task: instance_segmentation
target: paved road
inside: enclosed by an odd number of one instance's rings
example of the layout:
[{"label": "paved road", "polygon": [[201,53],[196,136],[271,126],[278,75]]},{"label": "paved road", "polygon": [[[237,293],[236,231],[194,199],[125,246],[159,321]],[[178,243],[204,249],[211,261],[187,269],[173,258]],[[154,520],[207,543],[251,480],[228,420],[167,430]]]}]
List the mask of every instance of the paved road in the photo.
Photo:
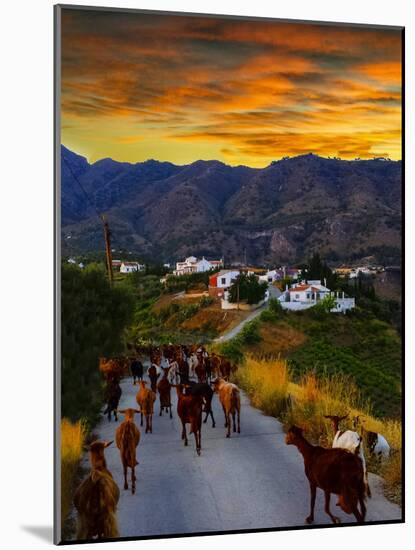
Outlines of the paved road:
[{"label": "paved road", "polygon": [[[245,319],[235,327],[226,333],[220,336],[215,339],[216,342],[224,342],[229,340],[236,336],[248,322],[252,321],[255,318],[265,309],[268,307],[269,302],[266,302],[264,305],[255,310]],[[281,291],[274,286],[270,284],[268,287],[270,295],[270,298],[277,298],[281,295]]]},{"label": "paved road", "polygon": [[[180,438],[181,430],[175,409],[173,419],[158,416],[159,404],[157,398],[155,416],[153,420],[153,434],[142,433],[137,455],[140,464],[137,468],[137,491],[135,495],[123,489],[123,479],[119,453],[114,444],[106,450],[107,463],[121,491],[118,513],[121,536],[145,536],[247,529],[270,528],[303,525],[308,512],[309,491],[304,472],[302,458],[295,447],[285,445],[282,425],[275,419],[267,416],[250,406],[246,396],[242,397],[241,432],[226,440],[222,414],[215,395],[213,402],[217,427],[213,429],[210,421],[202,427],[202,453],[199,458],[195,451],[193,435],[189,438],[189,447],[184,447]],[[373,496],[368,502],[368,520],[400,519],[401,509],[383,498],[380,478],[371,475],[370,480]],[[136,386],[132,385],[131,378],[122,381],[123,392],[120,408],[135,407]],[[100,438],[113,440],[116,424],[103,419],[95,431]],[[329,523],[323,509],[323,495],[319,490],[316,505],[316,524]],[[353,521],[335,506],[335,497],[331,509],[345,521]],[[87,457],[83,459],[87,466]]]}]

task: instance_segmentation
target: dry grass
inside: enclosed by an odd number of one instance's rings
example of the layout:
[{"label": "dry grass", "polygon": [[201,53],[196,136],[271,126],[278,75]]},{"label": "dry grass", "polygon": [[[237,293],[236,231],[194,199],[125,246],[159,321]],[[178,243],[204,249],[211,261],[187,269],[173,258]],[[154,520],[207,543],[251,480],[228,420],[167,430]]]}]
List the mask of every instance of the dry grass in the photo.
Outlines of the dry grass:
[{"label": "dry grass", "polygon": [[250,312],[231,310],[226,311],[221,309],[220,304],[216,303],[204,308],[200,309],[195,315],[183,322],[181,326],[185,329],[190,330],[200,329],[204,327],[208,327],[220,334],[232,329],[236,326],[248,316]]},{"label": "dry grass", "polygon": [[83,423],[79,421],[74,424],[64,418],[61,422],[61,511],[62,525],[69,512],[71,505],[74,489],[74,484],[79,464],[83,451],[83,447],[86,435],[86,431]]},{"label": "dry grass", "polygon": [[285,360],[261,361],[250,356],[238,370],[237,381],[250,397],[252,404],[270,415],[280,418],[286,426],[297,425],[303,428],[308,439],[323,446],[330,447],[334,436],[331,425],[323,415],[343,415],[349,412],[349,419],[342,424],[342,429],[352,429],[351,418],[359,414],[364,420],[365,428],[382,434],[390,444],[392,452],[390,459],[379,465],[372,460],[368,461],[369,470],[379,474],[384,478],[386,495],[396,502],[400,503],[401,493],[401,462],[402,430],[401,421],[375,418],[371,413],[371,405],[363,400],[357,387],[349,377],[339,374],[318,379],[313,372],[307,373],[298,385],[290,381],[290,372]]},{"label": "dry grass", "polygon": [[245,365],[238,370],[238,382],[244,389],[250,397],[252,404],[266,413],[273,416],[280,416],[286,407],[286,400],[288,395],[289,375],[288,367],[285,361],[279,360],[271,362],[265,361],[260,361],[252,357],[248,357]]},{"label": "dry grass", "polygon": [[260,328],[261,342],[256,345],[249,348],[250,353],[258,358],[270,359],[274,359],[285,355],[301,345],[305,342],[307,338],[305,334],[297,330],[286,323],[281,322],[277,324],[264,323]]}]

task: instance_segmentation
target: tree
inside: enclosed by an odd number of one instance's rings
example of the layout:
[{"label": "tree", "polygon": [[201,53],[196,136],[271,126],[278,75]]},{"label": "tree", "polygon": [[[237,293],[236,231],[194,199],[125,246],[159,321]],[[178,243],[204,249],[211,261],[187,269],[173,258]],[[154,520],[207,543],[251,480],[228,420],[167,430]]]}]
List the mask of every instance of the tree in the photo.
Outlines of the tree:
[{"label": "tree", "polygon": [[329,313],[335,306],[336,308],[336,298],[332,295],[328,295],[321,299],[314,307],[313,305],[313,309],[319,312]]},{"label": "tree", "polygon": [[123,332],[132,319],[134,304],[134,300],[129,289],[124,286],[110,287],[104,268],[94,263],[82,270],[75,266],[64,264],[62,268],[62,297],[61,301],[62,313],[61,355],[62,359],[61,375],[62,379],[61,396],[62,415],[74,421],[85,417],[93,424],[102,405],[101,392],[101,380],[99,370],[99,357],[111,355],[123,351]]},{"label": "tree", "polygon": [[315,253],[310,260],[308,266],[302,270],[302,278],[309,280],[321,280],[323,285],[326,278],[326,283],[328,287],[332,290],[336,288],[338,284],[338,280],[337,276],[329,267],[326,263],[321,260],[319,253]]},{"label": "tree", "polygon": [[229,289],[229,301],[233,303],[240,301],[245,301],[249,304],[255,304],[263,300],[268,286],[266,282],[259,282],[258,278],[254,274],[248,275],[245,273],[241,273],[236,279]]}]

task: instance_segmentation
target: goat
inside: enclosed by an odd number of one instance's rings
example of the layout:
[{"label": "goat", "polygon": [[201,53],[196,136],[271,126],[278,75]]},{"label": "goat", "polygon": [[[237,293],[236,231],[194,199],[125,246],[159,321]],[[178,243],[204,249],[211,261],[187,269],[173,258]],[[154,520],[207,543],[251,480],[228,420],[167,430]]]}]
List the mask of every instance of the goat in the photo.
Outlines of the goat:
[{"label": "goat", "polygon": [[107,381],[105,392],[105,402],[107,406],[103,413],[108,415],[108,421],[111,421],[111,414],[113,411],[115,420],[118,421],[117,412],[118,407],[122,392],[121,388],[119,384],[119,377],[110,377]]},{"label": "goat", "polygon": [[145,433],[152,432],[152,418],[154,410],[154,402],[156,399],[156,394],[151,390],[146,387],[147,382],[142,380],[139,384],[140,388],[136,396],[136,401],[140,407],[141,419],[140,425],[143,426],[143,416],[146,420],[146,426]]},{"label": "goat", "polygon": [[334,437],[332,445],[333,448],[343,448],[359,456],[362,462],[364,473],[364,479],[367,497],[371,497],[371,492],[369,484],[365,459],[361,436],[355,431],[349,430],[343,431],[339,430],[339,426],[340,422],[346,419],[350,414],[341,417],[334,415],[325,415],[324,418],[329,419],[332,425],[334,432]]},{"label": "goat", "polygon": [[196,368],[198,364],[198,360],[197,356],[194,352],[188,357],[187,361],[188,367],[188,374],[189,378],[191,378],[195,377],[196,369]]},{"label": "goat", "polygon": [[138,382],[143,379],[143,366],[142,362],[138,359],[133,359],[130,366],[131,374],[133,378],[133,385],[136,385],[136,378]]},{"label": "goat", "polygon": [[136,449],[140,440],[140,432],[134,421],[134,413],[139,413],[140,411],[128,407],[127,409],[118,411],[125,416],[125,420],[117,428],[115,436],[116,444],[119,450],[124,473],[124,489],[128,489],[127,472],[129,467],[131,470],[132,494],[134,494],[136,485],[135,466],[139,464],[136,458]]},{"label": "goat", "polygon": [[120,537],[119,536],[116,514],[116,510],[119,499],[120,493],[119,489],[107,467],[103,450],[113,442],[101,441],[94,441],[89,447],[91,467],[89,475],[84,479],[75,492],[74,497],[74,504],[78,514],[77,539],[110,538]]},{"label": "goat", "polygon": [[240,392],[238,387],[234,384],[226,381],[221,378],[218,378],[213,382],[214,390],[218,394],[223,410],[225,418],[225,428],[227,428],[227,432],[226,437],[229,438],[231,425],[230,419],[232,416],[233,426],[233,432],[236,432],[236,428],[235,415],[237,415],[237,432],[240,433]]},{"label": "goat", "polygon": [[355,416],[353,419],[353,426],[356,430],[360,426],[361,435],[364,441],[367,446],[369,453],[381,462],[384,459],[388,459],[390,455],[390,446],[384,436],[378,433],[367,430],[363,427],[364,420],[361,420],[361,416]]},{"label": "goat", "polygon": [[212,352],[210,359],[211,378],[212,377],[216,378],[220,377],[221,373],[220,367],[221,365],[221,357]]},{"label": "goat", "polygon": [[215,422],[211,405],[213,397],[214,392],[211,387],[208,383],[203,383],[189,382],[188,385],[189,386],[186,392],[192,395],[197,396],[201,396],[204,403],[204,407],[205,417],[202,423],[206,423],[210,414],[212,421],[212,428],[215,428]]},{"label": "goat", "polygon": [[232,367],[230,361],[222,357],[220,365],[220,370],[221,376],[224,380],[229,381],[230,376],[232,369]]},{"label": "goat", "polygon": [[171,390],[171,385],[168,378],[170,368],[162,368],[163,372],[163,378],[158,382],[157,387],[159,393],[160,401],[160,416],[162,416],[163,409],[170,412],[170,418],[172,418]]},{"label": "goat", "polygon": [[184,445],[187,446],[188,442],[186,431],[186,423],[190,423],[191,429],[190,434],[194,434],[197,455],[201,455],[201,435],[202,413],[202,397],[199,395],[184,394],[183,391],[184,386],[181,384],[176,386],[177,395],[178,397],[177,412],[182,424],[182,440],[184,440]]},{"label": "goat", "polygon": [[160,375],[158,371],[158,365],[154,363],[152,363],[147,372],[150,379],[151,386],[151,390],[155,393],[157,392],[157,381]]},{"label": "goat", "polygon": [[176,385],[180,383],[181,381],[181,376],[178,362],[176,360],[172,360],[169,364],[169,371],[167,376],[168,382],[172,385]]},{"label": "goat", "polygon": [[[325,492],[325,511],[334,523],[340,523],[340,519],[332,514],[330,510],[330,497],[332,492],[339,496],[338,504],[344,512],[349,514],[353,513],[359,523],[363,523],[366,515],[364,475],[362,462],[358,456],[344,449],[338,448],[326,449],[322,447],[313,445],[304,438],[302,429],[293,425],[286,434],[286,445],[296,445],[304,460],[305,472],[309,482],[311,499],[310,513],[305,521],[310,525],[314,520],[314,510],[317,486]],[[360,504],[360,511],[357,505]]]}]

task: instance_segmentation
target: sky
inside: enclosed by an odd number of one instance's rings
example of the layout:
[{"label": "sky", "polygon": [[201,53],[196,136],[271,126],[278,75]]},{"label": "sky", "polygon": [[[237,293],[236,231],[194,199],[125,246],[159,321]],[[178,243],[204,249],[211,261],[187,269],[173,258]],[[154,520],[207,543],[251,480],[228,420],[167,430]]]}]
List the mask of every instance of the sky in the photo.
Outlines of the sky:
[{"label": "sky", "polygon": [[105,12],[62,9],[62,79],[61,98],[62,143],[91,162],[108,157],[121,161],[136,162],[153,159],[185,165],[196,160],[220,160],[230,165],[267,166],[272,160],[311,152],[324,156],[337,156],[347,159],[387,156],[395,160],[401,158],[401,34],[400,29],[291,23],[274,20],[262,21],[147,14]]}]

